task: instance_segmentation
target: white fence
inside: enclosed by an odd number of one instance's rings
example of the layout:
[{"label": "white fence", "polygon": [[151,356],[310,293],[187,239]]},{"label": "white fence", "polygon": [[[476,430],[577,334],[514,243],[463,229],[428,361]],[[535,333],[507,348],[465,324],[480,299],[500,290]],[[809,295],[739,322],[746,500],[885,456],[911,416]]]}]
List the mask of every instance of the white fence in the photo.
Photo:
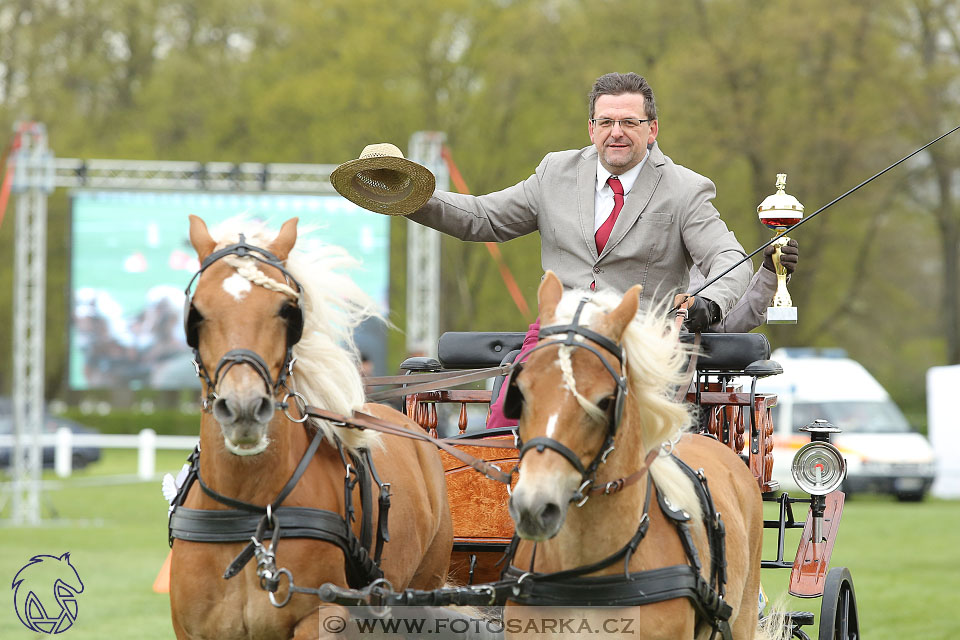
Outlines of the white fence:
[{"label": "white fence", "polygon": [[[137,434],[76,434],[66,427],[60,427],[55,434],[40,434],[40,446],[43,448],[52,446],[54,450],[54,465],[57,476],[64,478],[71,476],[74,447],[85,447],[134,449],[138,450],[138,461],[137,476],[141,479],[150,480],[156,472],[156,452],[159,449],[191,450],[198,444],[198,436],[181,436],[159,435],[152,429],[143,429]],[[0,437],[0,447],[13,448],[15,436],[3,433]]]}]

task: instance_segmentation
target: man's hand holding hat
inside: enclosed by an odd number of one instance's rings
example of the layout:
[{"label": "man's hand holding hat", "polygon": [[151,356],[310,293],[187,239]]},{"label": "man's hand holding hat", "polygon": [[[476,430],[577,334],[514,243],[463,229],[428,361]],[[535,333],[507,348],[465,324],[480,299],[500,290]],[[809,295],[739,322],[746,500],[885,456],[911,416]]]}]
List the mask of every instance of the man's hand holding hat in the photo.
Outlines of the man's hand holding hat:
[{"label": "man's hand holding hat", "polygon": [[342,163],[331,173],[330,182],[343,197],[368,210],[389,215],[409,215],[424,205],[433,194],[435,187],[435,176],[425,167],[405,158],[399,148],[390,143],[380,143],[366,146],[358,159]]}]

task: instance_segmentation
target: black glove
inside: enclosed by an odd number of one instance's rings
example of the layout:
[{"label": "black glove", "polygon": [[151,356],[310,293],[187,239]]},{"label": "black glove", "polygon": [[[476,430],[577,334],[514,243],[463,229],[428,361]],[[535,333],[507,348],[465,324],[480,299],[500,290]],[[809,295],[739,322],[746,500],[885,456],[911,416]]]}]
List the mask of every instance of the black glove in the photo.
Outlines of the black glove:
[{"label": "black glove", "polygon": [[711,325],[721,320],[721,312],[719,306],[713,301],[699,296],[695,296],[693,305],[688,310],[688,315],[684,325],[688,332],[694,333],[701,332],[705,330]]},{"label": "black glove", "polygon": [[[799,258],[799,251],[797,241],[791,238],[786,245],[781,248],[781,254],[780,261],[788,275],[792,275],[797,266]],[[775,272],[773,260],[773,255],[776,249],[775,245],[769,245],[764,250],[764,258],[761,265],[771,271]]]}]

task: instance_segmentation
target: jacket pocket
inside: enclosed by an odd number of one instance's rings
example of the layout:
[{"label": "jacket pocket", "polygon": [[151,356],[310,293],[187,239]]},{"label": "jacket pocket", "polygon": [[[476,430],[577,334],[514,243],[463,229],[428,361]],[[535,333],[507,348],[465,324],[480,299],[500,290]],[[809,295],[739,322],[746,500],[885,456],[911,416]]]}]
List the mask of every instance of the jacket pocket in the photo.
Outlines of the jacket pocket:
[{"label": "jacket pocket", "polygon": [[643,213],[643,218],[650,223],[661,224],[673,224],[674,214],[672,213],[649,212],[644,214]]}]

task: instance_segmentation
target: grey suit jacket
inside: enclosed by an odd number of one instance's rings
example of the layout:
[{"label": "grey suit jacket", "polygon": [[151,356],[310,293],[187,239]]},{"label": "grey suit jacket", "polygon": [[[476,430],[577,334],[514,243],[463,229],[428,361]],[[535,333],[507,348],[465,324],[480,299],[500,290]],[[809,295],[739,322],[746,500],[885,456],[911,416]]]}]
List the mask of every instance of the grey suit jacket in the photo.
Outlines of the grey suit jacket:
[{"label": "grey suit jacket", "polygon": [[[598,257],[593,233],[597,154],[595,147],[547,154],[531,177],[501,191],[477,197],[438,191],[422,208],[408,217],[415,221],[464,240],[501,242],[540,230],[542,268],[553,270],[567,288],[586,288],[596,281],[596,288],[610,288],[622,293],[635,283],[643,284],[642,308],[687,290],[689,270],[694,264],[710,279],[746,255],[711,203],[716,191],[713,182],[673,162],[654,144],[617,220],[603,252]],[[748,260],[700,294],[716,302],[725,316],[745,291],[753,270]]]}]

